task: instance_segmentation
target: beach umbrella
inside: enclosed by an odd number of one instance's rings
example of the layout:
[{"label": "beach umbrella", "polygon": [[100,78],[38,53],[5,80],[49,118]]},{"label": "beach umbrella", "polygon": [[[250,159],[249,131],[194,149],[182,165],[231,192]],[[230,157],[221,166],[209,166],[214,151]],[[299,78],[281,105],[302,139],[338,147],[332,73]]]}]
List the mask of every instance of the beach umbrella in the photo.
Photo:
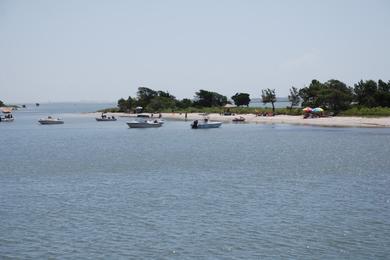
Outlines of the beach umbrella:
[{"label": "beach umbrella", "polygon": [[312,112],[313,109],[309,107],[307,107],[302,110],[302,111],[306,113],[308,113]]},{"label": "beach umbrella", "polygon": [[322,108],[318,107],[316,108],[315,108],[311,111],[315,113],[320,113],[324,111]]}]

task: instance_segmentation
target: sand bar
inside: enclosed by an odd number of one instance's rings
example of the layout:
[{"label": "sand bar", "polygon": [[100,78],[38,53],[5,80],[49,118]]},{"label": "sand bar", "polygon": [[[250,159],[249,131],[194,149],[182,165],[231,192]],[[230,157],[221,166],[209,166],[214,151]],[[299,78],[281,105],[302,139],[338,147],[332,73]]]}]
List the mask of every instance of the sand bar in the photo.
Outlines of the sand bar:
[{"label": "sand bar", "polygon": [[[253,114],[242,114],[234,116],[226,116],[214,113],[216,114],[208,114],[207,117],[213,121],[232,122],[233,118],[240,116],[244,117],[246,123],[282,124],[305,125],[331,127],[365,127],[390,128],[390,117],[379,117],[375,118],[367,117],[344,117],[340,116],[334,117],[312,118],[305,119],[301,116],[280,115],[274,116],[257,116]],[[185,113],[162,113],[162,119],[185,120]],[[197,119],[203,119],[204,115],[197,113],[187,113],[187,120],[190,121]],[[113,115],[117,117],[135,117],[135,114],[119,113],[108,113],[109,116]],[[93,113],[97,118],[102,113]],[[152,116],[158,117],[158,113]]]}]

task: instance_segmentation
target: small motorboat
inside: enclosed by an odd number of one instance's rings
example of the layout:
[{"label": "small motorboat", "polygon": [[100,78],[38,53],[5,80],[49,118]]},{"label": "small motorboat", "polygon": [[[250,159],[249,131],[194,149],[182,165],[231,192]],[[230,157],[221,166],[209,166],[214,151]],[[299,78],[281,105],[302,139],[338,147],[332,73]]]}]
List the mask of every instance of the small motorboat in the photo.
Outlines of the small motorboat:
[{"label": "small motorboat", "polygon": [[58,118],[54,118],[50,116],[49,116],[46,118],[40,119],[38,122],[43,125],[47,125],[60,124],[64,124],[64,121],[62,119]]},{"label": "small motorboat", "polygon": [[7,115],[3,117],[0,116],[0,122],[13,122],[14,120],[14,118],[12,117],[7,117]]},{"label": "small motorboat", "polygon": [[161,127],[163,124],[163,122],[159,120],[132,120],[134,121],[127,122],[127,124],[129,127],[130,128],[154,128]]},{"label": "small motorboat", "polygon": [[194,129],[201,129],[216,128],[220,127],[222,124],[222,122],[210,122],[207,118],[200,122],[197,120],[193,121],[191,125],[191,128]]},{"label": "small motorboat", "polygon": [[4,115],[5,116],[0,116],[0,122],[13,122],[14,120],[14,118],[12,114],[12,108],[3,108],[2,111]]},{"label": "small motorboat", "polygon": [[100,122],[105,121],[117,121],[117,117],[116,119],[113,115],[112,117],[100,118],[95,118],[97,122],[98,121]]},{"label": "small motorboat", "polygon": [[96,121],[100,122],[107,121],[115,121],[118,119],[113,116],[108,116],[103,113],[102,113],[101,117],[96,118],[95,117]]},{"label": "small motorboat", "polygon": [[244,122],[245,120],[245,118],[241,116],[237,117],[236,117],[232,119],[232,122]]}]

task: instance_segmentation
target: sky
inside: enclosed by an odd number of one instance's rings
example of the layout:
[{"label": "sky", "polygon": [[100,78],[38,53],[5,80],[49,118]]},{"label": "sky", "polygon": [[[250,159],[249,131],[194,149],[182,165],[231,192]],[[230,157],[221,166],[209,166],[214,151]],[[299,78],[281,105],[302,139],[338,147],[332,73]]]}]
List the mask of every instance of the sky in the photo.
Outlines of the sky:
[{"label": "sky", "polygon": [[384,0],[351,1],[345,0],[298,0],[294,1],[262,0],[141,0],[137,1],[69,0],[0,0],[0,100],[7,102],[115,101],[122,97],[135,96],[138,86],[147,87],[157,90],[168,91],[179,98],[192,98],[199,89],[214,91],[230,97],[237,92],[249,93],[252,98],[260,98],[262,88],[276,89],[277,96],[287,96],[292,85],[301,88],[310,84],[311,79],[323,80],[338,79],[351,86],[362,79],[390,80],[390,1]]}]

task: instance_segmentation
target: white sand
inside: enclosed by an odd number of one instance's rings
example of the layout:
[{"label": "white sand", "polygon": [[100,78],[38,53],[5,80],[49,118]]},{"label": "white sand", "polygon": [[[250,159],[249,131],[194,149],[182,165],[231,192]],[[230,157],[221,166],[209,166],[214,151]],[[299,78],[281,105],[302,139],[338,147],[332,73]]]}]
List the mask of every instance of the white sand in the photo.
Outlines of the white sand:
[{"label": "white sand", "polygon": [[[256,116],[253,114],[248,114],[232,116],[225,116],[218,114],[208,114],[207,117],[212,121],[232,122],[232,119],[236,117],[241,116],[245,118],[245,122],[250,123],[279,124],[311,125],[314,126],[341,127],[390,127],[390,117],[369,118],[365,117],[335,117],[313,118],[303,119],[302,116],[279,115],[271,117]],[[162,119],[185,120],[185,113],[162,113]],[[195,113],[187,113],[187,120],[190,121],[197,119],[201,119],[205,118],[201,114]],[[113,115],[117,117],[134,117],[134,114],[116,113],[108,113],[109,116]],[[102,113],[93,113],[93,115],[98,117]],[[158,114],[154,114],[154,118],[158,117]]]},{"label": "white sand", "polygon": [[[212,121],[232,122],[232,119],[236,117],[241,116],[245,118],[245,122],[252,123],[279,124],[313,125],[314,126],[342,127],[390,127],[390,117],[373,118],[357,117],[334,117],[312,118],[303,119],[303,117],[299,116],[279,115],[271,117],[263,116],[256,116],[252,114],[239,115],[233,116],[225,116],[218,114],[209,114],[208,118]],[[173,113],[162,113],[163,118],[181,120],[185,120],[185,114]],[[187,120],[203,119],[202,115],[195,113],[187,114]]]}]

